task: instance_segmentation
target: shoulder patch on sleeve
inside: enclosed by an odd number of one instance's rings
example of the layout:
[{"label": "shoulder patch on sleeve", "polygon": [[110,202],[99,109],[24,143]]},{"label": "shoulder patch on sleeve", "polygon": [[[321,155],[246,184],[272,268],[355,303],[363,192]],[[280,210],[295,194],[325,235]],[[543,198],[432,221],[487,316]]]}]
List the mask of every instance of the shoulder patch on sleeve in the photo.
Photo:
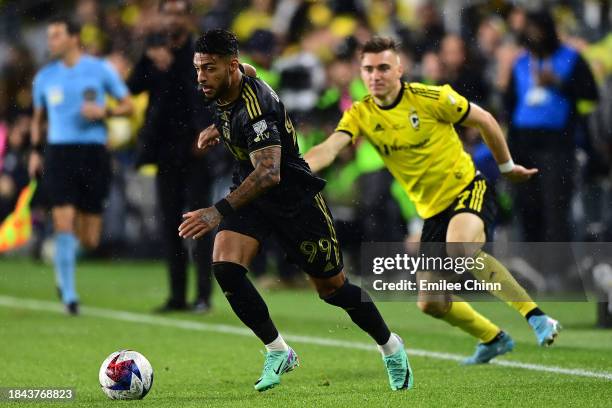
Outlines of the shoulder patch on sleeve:
[{"label": "shoulder patch on sleeve", "polygon": [[256,134],[256,136],[262,136],[263,134],[268,128],[266,121],[262,119],[252,125],[253,128]]},{"label": "shoulder patch on sleeve", "polygon": [[242,97],[245,102],[246,106],[250,119],[254,119],[262,115],[261,107],[260,106],[256,95],[252,88],[249,84],[244,84],[243,92],[242,93]]}]

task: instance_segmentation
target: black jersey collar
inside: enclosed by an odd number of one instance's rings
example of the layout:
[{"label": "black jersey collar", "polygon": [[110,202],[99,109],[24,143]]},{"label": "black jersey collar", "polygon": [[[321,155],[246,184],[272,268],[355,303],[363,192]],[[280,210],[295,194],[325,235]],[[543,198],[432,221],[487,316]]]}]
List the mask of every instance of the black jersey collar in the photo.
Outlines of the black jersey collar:
[{"label": "black jersey collar", "polygon": [[381,106],[377,104],[375,105],[382,110],[389,110],[395,108],[400,102],[403,96],[404,90],[404,84],[400,79],[400,90],[396,98],[390,105],[382,106]]}]

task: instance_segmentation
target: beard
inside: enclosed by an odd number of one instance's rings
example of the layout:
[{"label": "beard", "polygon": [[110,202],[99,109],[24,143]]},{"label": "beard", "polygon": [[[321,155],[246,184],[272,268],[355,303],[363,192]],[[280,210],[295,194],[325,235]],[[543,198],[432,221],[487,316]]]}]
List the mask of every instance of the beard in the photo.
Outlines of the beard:
[{"label": "beard", "polygon": [[215,89],[213,89],[213,93],[210,95],[206,95],[202,90],[207,86],[200,83],[197,87],[204,97],[207,103],[215,101],[219,101],[219,99],[226,95],[230,87],[229,78],[227,78]]}]

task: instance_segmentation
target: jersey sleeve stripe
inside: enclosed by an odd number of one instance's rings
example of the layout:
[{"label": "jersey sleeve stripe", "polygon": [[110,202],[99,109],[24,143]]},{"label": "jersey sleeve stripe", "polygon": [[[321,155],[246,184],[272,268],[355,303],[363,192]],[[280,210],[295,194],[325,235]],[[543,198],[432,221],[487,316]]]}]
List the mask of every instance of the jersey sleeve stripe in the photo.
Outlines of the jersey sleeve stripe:
[{"label": "jersey sleeve stripe", "polygon": [[439,99],[440,92],[436,90],[430,89],[419,88],[413,87],[409,87],[410,91],[414,94],[420,96],[432,99]]},{"label": "jersey sleeve stripe", "polygon": [[440,93],[441,92],[437,89],[429,88],[416,87],[413,87],[412,90],[416,92],[423,93],[429,93],[439,95]]},{"label": "jersey sleeve stripe", "polygon": [[246,86],[243,91],[243,95],[242,95],[246,103],[246,104],[250,119],[254,119],[257,115],[255,110],[253,104],[251,97],[246,90]]},{"label": "jersey sleeve stripe", "polygon": [[252,89],[248,84],[246,84],[245,89],[247,94],[250,95],[251,99],[252,99],[254,108],[254,112],[259,116],[262,114],[256,95]]},{"label": "jersey sleeve stripe", "polygon": [[244,86],[242,96],[245,102],[250,119],[252,120],[256,118],[261,115],[261,111],[257,109],[258,105],[255,104],[256,99],[254,98],[252,93],[247,91],[251,88],[246,85]]},{"label": "jersey sleeve stripe", "polygon": [[471,109],[471,105],[468,100],[467,108],[465,112],[457,122],[454,123],[458,125],[460,124],[466,119]]},{"label": "jersey sleeve stripe", "polygon": [[253,115],[249,117],[252,119],[254,119],[258,116],[257,111],[253,102],[252,96],[246,91],[246,87],[244,95],[246,99],[248,102],[247,104],[252,114]]},{"label": "jersey sleeve stripe", "polygon": [[251,103],[246,94],[243,94],[242,96],[245,102],[245,103],[249,117],[251,118],[249,119],[254,119],[255,116],[251,108]]}]

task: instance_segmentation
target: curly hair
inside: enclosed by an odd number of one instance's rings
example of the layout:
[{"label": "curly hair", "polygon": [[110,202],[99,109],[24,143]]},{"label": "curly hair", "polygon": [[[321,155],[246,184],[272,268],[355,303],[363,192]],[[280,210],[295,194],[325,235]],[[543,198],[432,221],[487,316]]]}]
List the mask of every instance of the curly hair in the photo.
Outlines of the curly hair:
[{"label": "curly hair", "polygon": [[237,57],[239,53],[238,41],[233,32],[221,29],[208,30],[201,36],[198,39],[195,44],[195,53],[212,54],[229,57]]}]

